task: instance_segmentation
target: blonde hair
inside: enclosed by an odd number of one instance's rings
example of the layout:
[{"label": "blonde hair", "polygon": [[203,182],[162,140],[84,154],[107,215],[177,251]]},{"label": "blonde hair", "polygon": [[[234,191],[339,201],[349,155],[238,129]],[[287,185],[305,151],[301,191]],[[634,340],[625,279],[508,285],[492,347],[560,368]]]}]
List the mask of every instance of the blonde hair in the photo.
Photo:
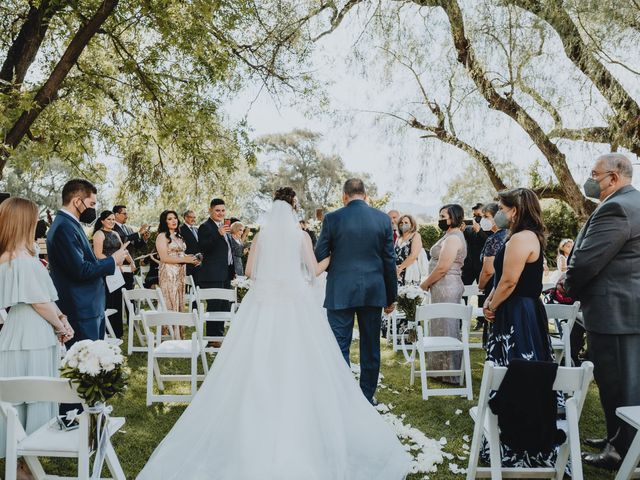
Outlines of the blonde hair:
[{"label": "blonde hair", "polygon": [[239,221],[235,221],[230,227],[230,231],[232,234],[238,231],[239,230],[244,228],[244,225]]},{"label": "blonde hair", "polygon": [[35,240],[35,231],[38,218],[38,209],[36,204],[27,199],[16,197],[12,197],[0,204],[0,256],[7,252],[14,252],[20,247],[24,245],[30,255],[35,256],[35,250],[33,245]]}]

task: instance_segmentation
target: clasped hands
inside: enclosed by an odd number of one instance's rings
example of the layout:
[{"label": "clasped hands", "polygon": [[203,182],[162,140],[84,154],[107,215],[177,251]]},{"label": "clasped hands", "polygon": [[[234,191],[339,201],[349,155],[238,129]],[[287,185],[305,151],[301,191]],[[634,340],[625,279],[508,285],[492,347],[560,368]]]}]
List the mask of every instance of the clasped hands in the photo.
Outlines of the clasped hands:
[{"label": "clasped hands", "polygon": [[75,333],[73,329],[69,323],[66,315],[59,313],[58,318],[62,324],[57,331],[56,329],[54,333],[58,336],[59,340],[62,344],[72,339]]}]

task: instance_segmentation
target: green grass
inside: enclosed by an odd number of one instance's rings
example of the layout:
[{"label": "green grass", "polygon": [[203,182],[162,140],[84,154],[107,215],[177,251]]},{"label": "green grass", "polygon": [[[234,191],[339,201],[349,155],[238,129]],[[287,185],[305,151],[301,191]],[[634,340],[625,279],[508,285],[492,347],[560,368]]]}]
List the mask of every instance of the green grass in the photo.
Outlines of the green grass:
[{"label": "green grass", "polygon": [[[380,402],[394,405],[392,412],[397,415],[406,414],[405,422],[425,432],[429,437],[437,439],[445,437],[448,442],[444,450],[455,455],[462,455],[463,435],[472,436],[472,422],[468,414],[469,408],[475,404],[460,397],[438,397],[422,401],[419,380],[413,387],[409,386],[409,366],[405,364],[402,352],[395,353],[385,345],[383,349],[382,367],[383,383],[388,389],[379,389],[376,396]],[[114,408],[113,415],[126,417],[126,423],[122,432],[113,437],[113,443],[128,479],[134,479],[155,448],[168,432],[184,410],[185,404],[154,404],[150,408],[145,405],[146,381],[146,356],[140,352],[129,357],[128,363],[131,373],[129,388],[125,395],[111,402]],[[592,385],[583,412],[580,426],[582,438],[604,436],[604,422],[596,387]],[[47,459],[43,463],[48,473],[60,475],[74,475],[75,461],[63,459]],[[474,392],[477,400],[484,358],[482,351],[475,349],[472,353],[472,371]],[[438,472],[428,475],[432,479],[460,479],[465,477],[451,473],[446,461],[438,467]],[[614,475],[585,466],[585,479],[613,479]],[[167,393],[188,393],[187,383],[169,385]],[[179,365],[175,362],[165,361],[168,370],[175,370]],[[466,469],[467,461],[457,459],[452,462]],[[357,362],[357,344],[352,347],[353,360]],[[425,475],[410,475],[409,480],[421,480]],[[4,462],[0,460],[0,476],[4,476]],[[463,414],[454,415],[459,408]],[[401,394],[393,394],[395,389]]]}]

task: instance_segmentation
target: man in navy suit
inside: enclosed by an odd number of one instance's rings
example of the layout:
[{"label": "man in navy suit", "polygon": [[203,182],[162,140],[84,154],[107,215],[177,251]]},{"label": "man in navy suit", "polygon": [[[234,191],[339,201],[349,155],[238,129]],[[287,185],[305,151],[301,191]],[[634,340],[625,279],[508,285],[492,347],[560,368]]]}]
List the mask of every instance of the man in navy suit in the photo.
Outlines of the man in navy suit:
[{"label": "man in navy suit", "polygon": [[[202,288],[222,288],[227,289],[231,288],[231,281],[235,276],[234,261],[231,246],[230,226],[225,222],[226,208],[223,199],[215,198],[210,202],[209,217],[198,229],[198,242],[203,258],[198,275],[198,285]],[[224,335],[224,322],[216,321],[208,321],[206,327],[206,336],[220,337]],[[207,301],[207,312],[230,311],[230,303],[222,300]],[[211,345],[216,348],[220,347],[221,342],[215,341]]]},{"label": "man in navy suit", "polygon": [[76,179],[68,181],[63,188],[62,197],[63,206],[58,212],[47,236],[47,249],[51,276],[59,297],[57,303],[61,311],[66,315],[75,332],[74,338],[66,344],[67,348],[77,341],[88,339],[93,340],[103,339],[105,331],[105,288],[104,277],[113,274],[117,266],[122,265],[127,254],[126,244],[110,257],[100,260],[96,258],[80,223],[92,223],[96,217],[96,187],[87,180]]},{"label": "man in navy suit", "polygon": [[397,278],[392,226],[390,218],[382,212],[367,205],[365,185],[360,179],[350,179],[344,184],[343,197],[344,207],[325,216],[322,229],[315,251],[318,262],[331,256],[328,273],[324,306],[327,310],[329,322],[345,359],[348,364],[355,316],[357,316],[360,336],[360,357],[361,367],[360,386],[366,398],[373,404],[380,366],[380,331],[382,307],[388,312],[392,311],[397,294]]}]

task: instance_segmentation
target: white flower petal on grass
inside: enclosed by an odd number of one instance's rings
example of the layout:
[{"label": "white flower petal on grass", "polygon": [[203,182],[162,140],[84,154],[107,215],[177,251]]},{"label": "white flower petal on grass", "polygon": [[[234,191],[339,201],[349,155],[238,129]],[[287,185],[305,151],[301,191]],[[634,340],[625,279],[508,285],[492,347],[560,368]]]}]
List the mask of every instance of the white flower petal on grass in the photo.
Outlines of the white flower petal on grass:
[{"label": "white flower petal on grass", "polygon": [[465,443],[465,444],[462,445],[463,450],[469,450],[469,445]]},{"label": "white flower petal on grass", "polygon": [[469,443],[470,439],[469,435],[465,435],[462,437],[465,442],[468,443]]},{"label": "white flower petal on grass", "polygon": [[458,409],[455,411],[455,415],[459,415],[462,414],[462,410]]},{"label": "white flower petal on grass", "polygon": [[446,426],[450,426],[450,422],[448,419],[445,423]]},{"label": "white flower petal on grass", "polygon": [[377,403],[379,404],[375,407],[378,412],[383,413],[388,413],[390,409],[389,408],[386,404],[382,403]]},{"label": "white flower petal on grass", "polygon": [[452,473],[457,474],[464,474],[466,473],[466,469],[462,468],[460,468],[457,464],[453,463],[449,463],[449,469]]}]

